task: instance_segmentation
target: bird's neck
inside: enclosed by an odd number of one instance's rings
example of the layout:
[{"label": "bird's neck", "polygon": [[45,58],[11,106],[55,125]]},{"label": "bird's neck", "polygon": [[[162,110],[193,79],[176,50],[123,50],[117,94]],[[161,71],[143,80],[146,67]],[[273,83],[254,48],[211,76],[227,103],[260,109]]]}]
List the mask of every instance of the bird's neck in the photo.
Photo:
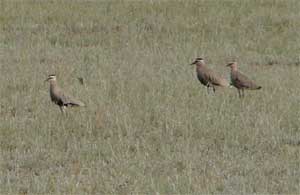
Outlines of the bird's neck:
[{"label": "bird's neck", "polygon": [[56,80],[50,80],[50,88],[52,88],[52,89],[56,87],[57,85],[57,84]]},{"label": "bird's neck", "polygon": [[203,64],[199,63],[196,64],[196,69],[201,69],[199,68],[203,67]]},{"label": "bird's neck", "polygon": [[196,67],[196,71],[198,74],[202,66],[197,64]]},{"label": "bird's neck", "polygon": [[237,70],[237,68],[238,67],[235,66],[231,67],[231,71],[234,72],[238,71]]}]

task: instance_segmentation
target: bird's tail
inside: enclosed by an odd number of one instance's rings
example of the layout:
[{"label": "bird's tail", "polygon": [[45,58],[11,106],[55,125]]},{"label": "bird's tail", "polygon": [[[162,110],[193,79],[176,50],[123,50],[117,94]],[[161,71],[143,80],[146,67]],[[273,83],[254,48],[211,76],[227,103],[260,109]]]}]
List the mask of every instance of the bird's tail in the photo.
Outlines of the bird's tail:
[{"label": "bird's tail", "polygon": [[83,102],[79,101],[76,103],[80,106],[85,106],[85,104]]},{"label": "bird's tail", "polygon": [[73,99],[73,100],[68,102],[67,105],[74,106],[84,106],[86,105],[82,102],[78,100]]}]

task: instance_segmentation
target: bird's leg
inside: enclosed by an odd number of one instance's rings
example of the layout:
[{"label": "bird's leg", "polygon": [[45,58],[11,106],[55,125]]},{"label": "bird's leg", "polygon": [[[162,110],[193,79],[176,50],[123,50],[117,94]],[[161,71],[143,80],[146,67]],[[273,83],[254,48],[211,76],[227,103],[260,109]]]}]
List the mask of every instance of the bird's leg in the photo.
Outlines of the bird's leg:
[{"label": "bird's leg", "polygon": [[211,86],[207,85],[206,88],[207,86],[207,93],[209,94],[210,93],[209,88]]},{"label": "bird's leg", "polygon": [[216,90],[214,86],[212,86],[214,94],[216,91]]},{"label": "bird's leg", "polygon": [[241,91],[238,89],[239,98],[243,97],[241,95]]},{"label": "bird's leg", "polygon": [[244,89],[242,89],[242,95],[244,99]]},{"label": "bird's leg", "polygon": [[67,108],[63,105],[64,106],[60,106],[61,113],[64,114],[65,114],[65,108]]}]

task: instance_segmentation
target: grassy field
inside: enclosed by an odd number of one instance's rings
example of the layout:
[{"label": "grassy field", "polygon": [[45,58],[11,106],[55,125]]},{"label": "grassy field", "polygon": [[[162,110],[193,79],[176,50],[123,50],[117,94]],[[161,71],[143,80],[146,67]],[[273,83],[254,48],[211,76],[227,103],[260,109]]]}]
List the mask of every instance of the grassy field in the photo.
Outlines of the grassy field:
[{"label": "grassy field", "polygon": [[[300,192],[300,113],[299,108],[300,84],[300,1],[293,0],[285,1],[258,0],[204,1],[117,1],[51,0],[47,1],[29,0],[1,0],[0,6],[0,194],[125,194],[129,193],[150,194],[224,193],[229,194],[254,193],[274,193],[295,194]],[[263,87],[261,91],[248,91],[244,99],[239,99],[235,88],[220,90],[215,94],[207,94],[205,89],[198,81],[195,75],[195,67],[187,66],[197,57],[203,57],[211,68],[228,79],[230,70],[224,66],[232,60],[237,60],[241,70]],[[59,108],[50,101],[48,83],[43,82],[49,74],[57,74],[59,85],[87,105],[83,108],[69,109],[66,116],[61,115]],[[83,77],[84,85],[79,84],[77,77]]]}]

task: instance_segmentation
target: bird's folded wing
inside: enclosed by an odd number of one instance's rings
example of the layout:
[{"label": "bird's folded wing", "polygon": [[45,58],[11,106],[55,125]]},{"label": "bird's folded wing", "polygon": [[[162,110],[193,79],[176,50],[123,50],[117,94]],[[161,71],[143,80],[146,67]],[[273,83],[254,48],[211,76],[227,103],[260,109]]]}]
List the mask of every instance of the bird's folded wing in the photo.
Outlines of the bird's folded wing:
[{"label": "bird's folded wing", "polygon": [[205,76],[212,84],[222,86],[229,86],[229,82],[225,79],[215,73],[209,69],[208,68],[204,74]]},{"label": "bird's folded wing", "polygon": [[252,89],[253,87],[253,89],[258,87],[258,85],[257,85],[251,80],[249,78],[243,74],[239,72],[237,74],[237,80],[241,86],[245,87],[246,88]]},{"label": "bird's folded wing", "polygon": [[84,106],[84,103],[67,94],[63,93],[65,94],[62,94],[61,98],[64,105],[79,106]]}]

